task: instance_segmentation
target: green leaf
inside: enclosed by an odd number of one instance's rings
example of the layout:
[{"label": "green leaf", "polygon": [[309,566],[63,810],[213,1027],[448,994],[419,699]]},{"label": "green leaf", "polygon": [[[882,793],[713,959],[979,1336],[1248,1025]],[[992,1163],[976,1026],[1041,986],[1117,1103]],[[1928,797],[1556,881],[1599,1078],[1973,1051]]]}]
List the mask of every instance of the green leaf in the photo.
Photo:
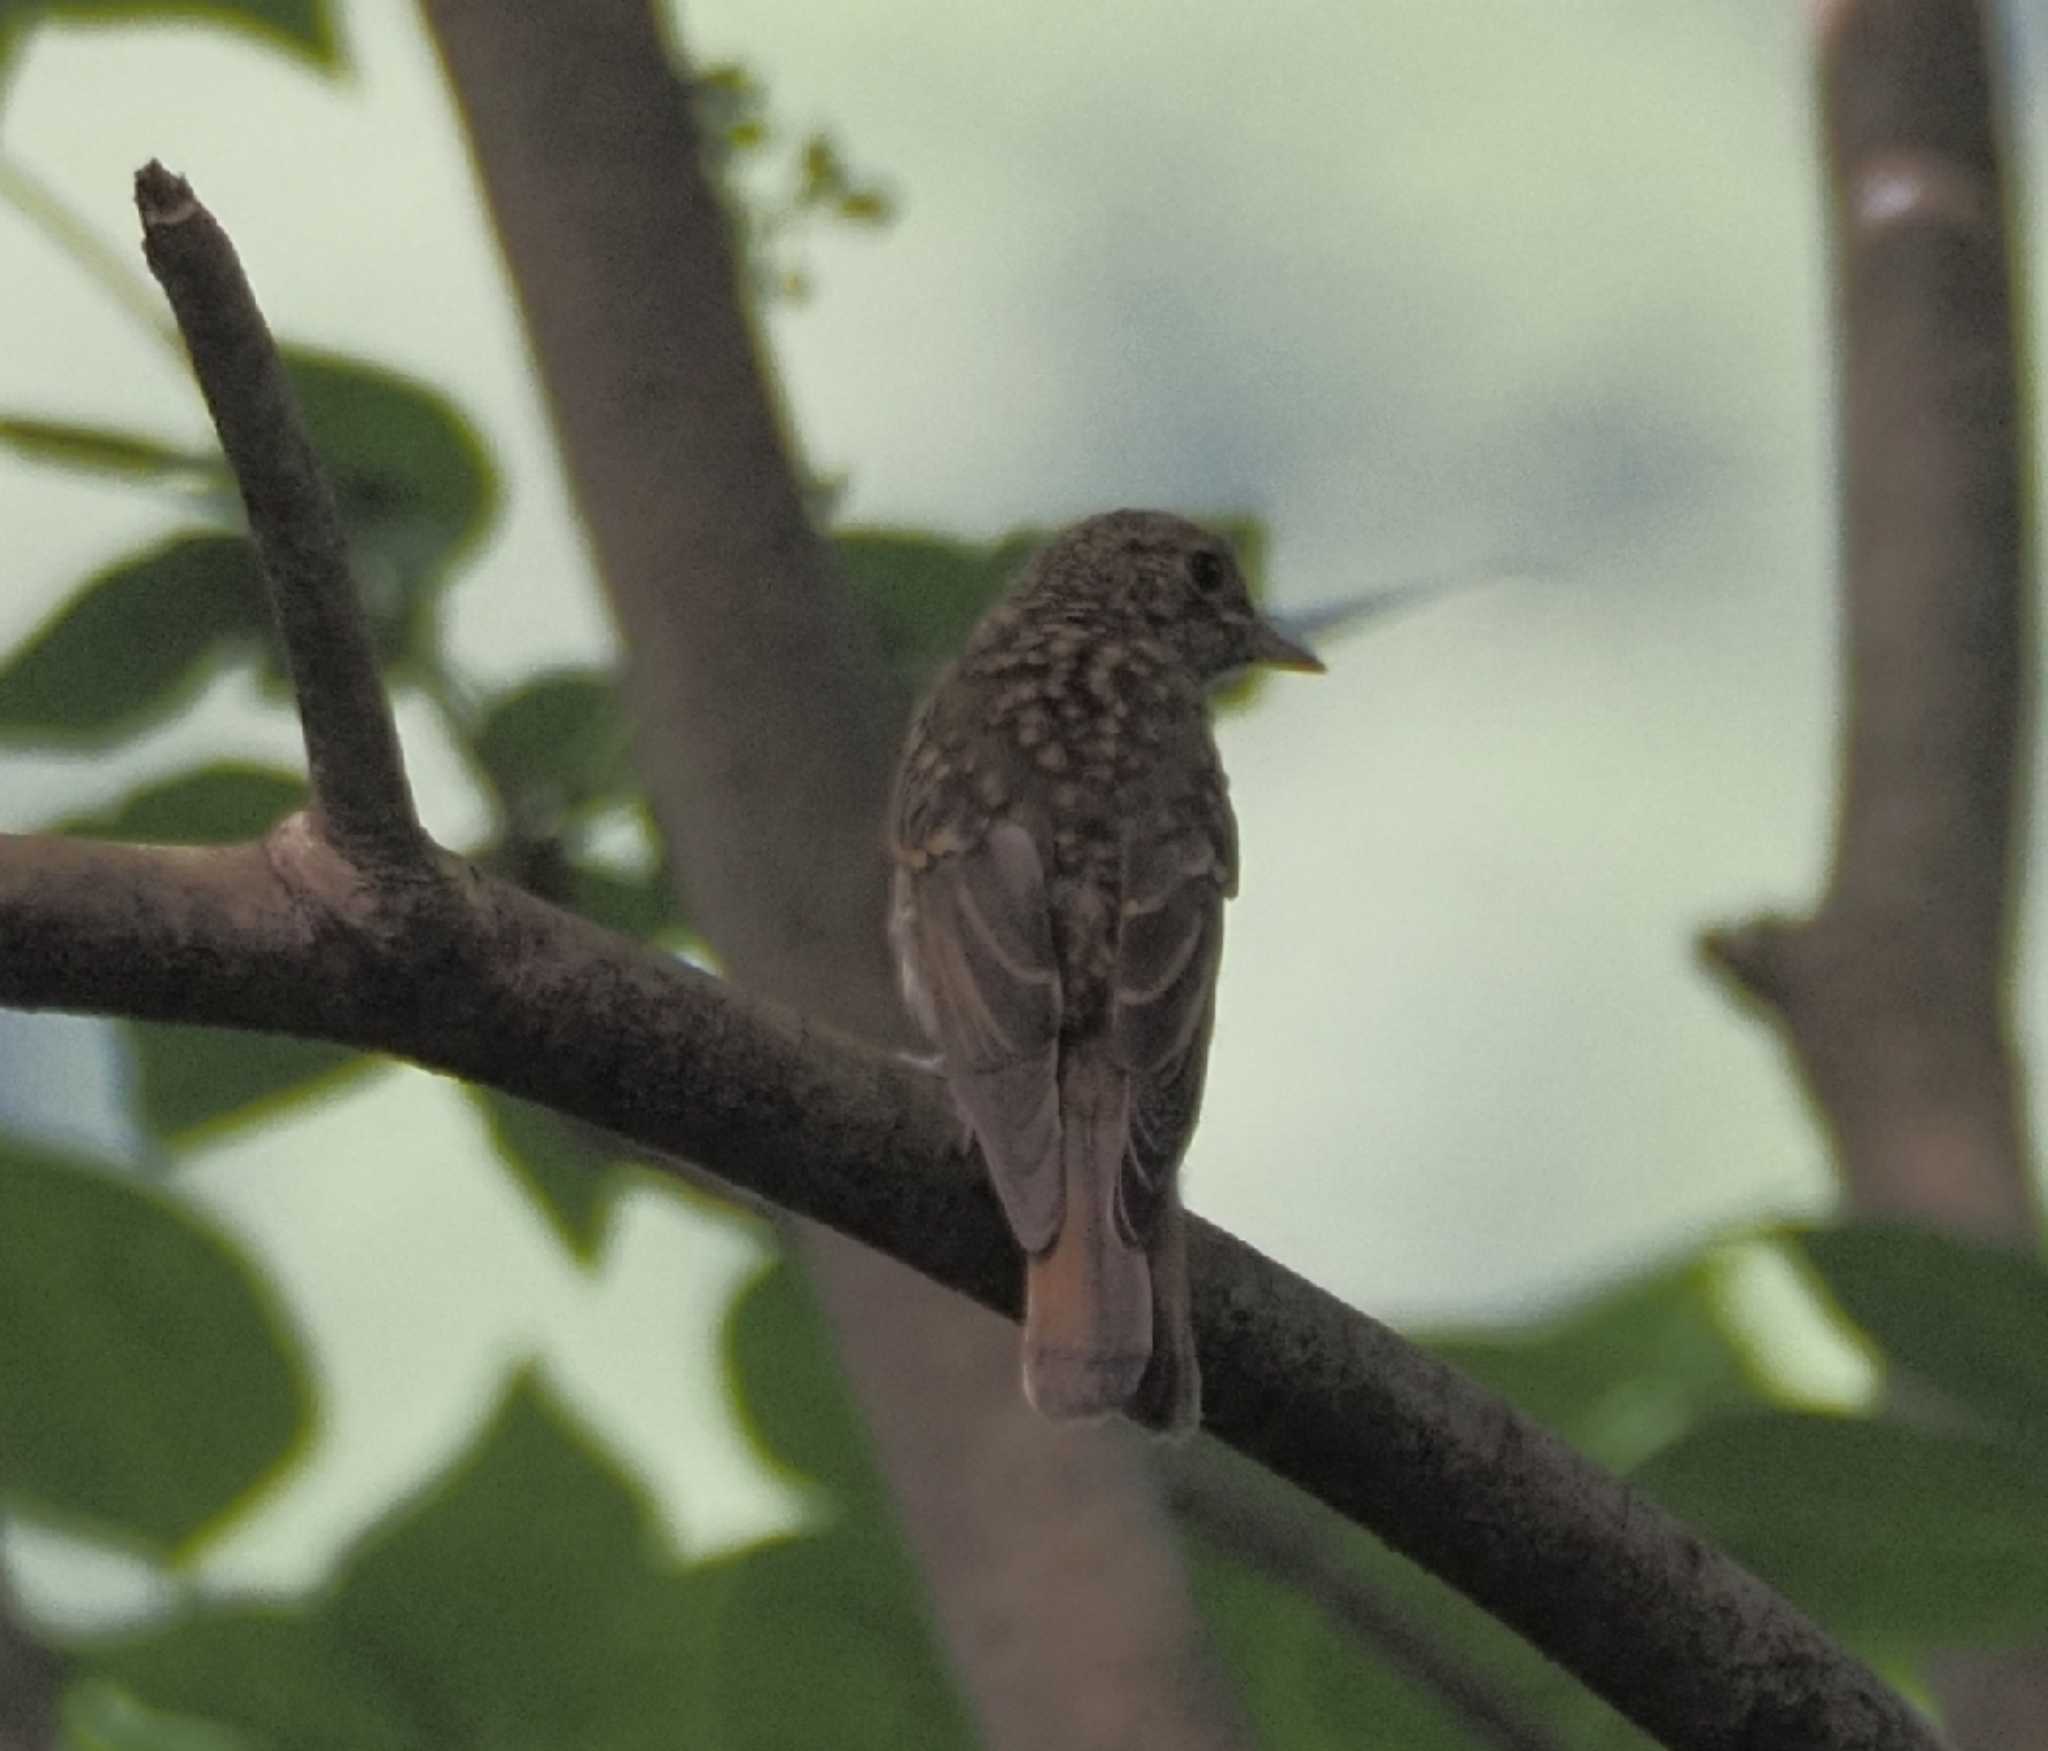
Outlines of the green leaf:
[{"label": "green leaf", "polygon": [[636,788],[628,756],[627,733],[610,672],[587,668],[561,670],[534,677],[490,704],[474,739],[474,753],[501,793],[516,805],[522,818],[549,823],[600,802],[631,793]]},{"label": "green leaf", "polygon": [[1273,1577],[1215,1553],[1198,1541],[1189,1551],[1196,1596],[1252,1722],[1255,1743],[1287,1747],[1289,1751],[1347,1751],[1367,1743],[1400,1746],[1407,1751],[1466,1751],[1472,1743],[1422,1689],[1406,1682],[1388,1665],[1368,1658],[1304,1595]]},{"label": "green leaf", "polygon": [[1711,1256],[1685,1262],[1614,1289],[1548,1323],[1496,1332],[1453,1333],[1424,1338],[1430,1349],[1508,1399],[1581,1450],[1611,1466],[1633,1465],[1710,1414],[1757,1404],[1763,1397],[1740,1350],[1722,1328]]},{"label": "green leaf", "polygon": [[0,740],[98,747],[120,741],[163,719],[195,694],[215,661],[228,649],[255,649],[269,636],[261,573],[249,542],[237,536],[187,533],[118,563],[90,579],[0,667]]},{"label": "green leaf", "polygon": [[2037,1639],[2048,1616],[2048,1479],[2036,1455],[1885,1422],[1785,1413],[1757,1413],[1710,1422],[1664,1450],[1637,1473],[1634,1480],[1706,1536],[1840,1633],[1874,1648],[2015,1643]]},{"label": "green leaf", "polygon": [[324,1592],[305,1606],[206,1613],[85,1657],[152,1705],[216,1721],[272,1744],[318,1751],[663,1751],[705,1743],[706,1654],[722,1584],[713,1573],[683,1568],[669,1552],[643,1492],[596,1449],[587,1429],[529,1381],[519,1383],[462,1461],[370,1536]]},{"label": "green leaf", "polygon": [[388,1060],[343,1046],[264,1033],[149,1022],[125,1022],[120,1025],[136,1066],[135,1103],[137,1120],[155,1139],[184,1146],[222,1129],[273,1116],[280,1107],[335,1093],[348,1080],[388,1065]]},{"label": "green leaf", "polygon": [[261,40],[300,59],[324,73],[339,72],[344,61],[328,0],[10,0],[0,11],[0,41],[10,33],[46,19],[105,25],[187,21],[216,25]]},{"label": "green leaf", "polygon": [[83,471],[120,474],[143,481],[190,475],[219,486],[225,482],[225,467],[218,454],[188,451],[139,434],[22,416],[0,417],[0,444],[31,461]]},{"label": "green leaf", "polygon": [[808,1285],[786,1258],[776,1258],[743,1288],[727,1314],[723,1338],[727,1375],[741,1420],[764,1456],[794,1478],[813,1484],[824,1483],[865,1496],[874,1483],[866,1432],[853,1405]]},{"label": "green leaf", "polygon": [[381,1671],[324,1629],[303,1607],[251,1606],[202,1609],[151,1632],[78,1650],[75,1657],[102,1682],[115,1684],[151,1709],[209,1723],[214,1729],[265,1751],[434,1751],[442,1743],[421,1727],[396,1675]]},{"label": "green leaf", "polygon": [[[739,1561],[716,1657],[721,1725],[734,1746],[954,1744],[971,1742],[948,1676],[933,1648],[922,1588],[903,1549],[892,1505],[873,1464],[867,1433],[851,1400],[810,1287],[786,1257],[773,1261],[742,1290],[727,1317],[723,1344],[728,1378],[741,1420],[768,1461],[838,1509],[825,1532],[768,1545]],[[817,1650],[802,1687],[783,1681],[792,1645]]]},{"label": "green leaf", "polygon": [[851,591],[880,639],[885,659],[908,688],[922,689],[944,663],[957,654],[977,619],[1041,542],[1037,533],[1023,532],[996,543],[975,543],[901,530],[870,529],[844,532],[835,537],[835,546]]},{"label": "green leaf", "polygon": [[929,1625],[916,1593],[893,1575],[899,1561],[849,1521],[822,1533],[770,1542],[735,1559],[724,1578],[725,1598],[708,1672],[719,1745],[734,1751],[783,1751],[792,1746],[963,1751],[979,1743],[932,1644]]},{"label": "green leaf", "polygon": [[0,1140],[0,1492],[45,1516],[79,1519],[160,1552],[174,1552],[280,1463],[300,1436],[308,1416],[307,1387],[269,1297],[231,1248],[192,1213],[153,1189],[15,1142]]},{"label": "green leaf", "polygon": [[102,1680],[90,1680],[69,1687],[60,1704],[61,1751],[258,1751],[247,1738],[211,1723],[148,1708],[119,1686]]},{"label": "green leaf", "polygon": [[488,1088],[472,1087],[465,1090],[482,1114],[499,1155],[511,1166],[573,1254],[587,1264],[596,1261],[604,1233],[604,1219],[620,1180],[611,1155],[595,1146],[591,1137],[551,1111]]},{"label": "green leaf", "polygon": [[359,360],[302,349],[286,349],[287,369],[315,445],[330,474],[378,655],[392,665],[429,653],[434,598],[455,564],[488,530],[501,499],[498,473],[478,433],[452,402],[425,383]]},{"label": "green leaf", "polygon": [[[975,542],[902,529],[854,529],[838,533],[833,541],[852,594],[878,636],[886,663],[911,691],[921,691],[958,652],[980,616],[1054,531],[1026,526],[992,542]],[[1233,541],[1255,600],[1262,595],[1266,537],[1263,523],[1245,516],[1196,515],[1196,520]],[[1253,683],[1241,680],[1228,692],[1225,703],[1241,702]]]},{"label": "green leaf", "polygon": [[1809,1260],[1842,1310],[1871,1336],[1891,1360],[2032,1453],[2048,1450],[2048,1270],[2033,1256],[1908,1225],[1874,1223],[1796,1232],[1791,1243]]},{"label": "green leaf", "polygon": [[285,816],[305,806],[308,788],[299,776],[276,768],[223,761],[138,788],[110,809],[65,820],[59,830],[78,836],[144,844],[179,845],[233,844],[259,838]]},{"label": "green leaf", "polygon": [[682,926],[685,920],[673,894],[672,879],[664,868],[643,877],[628,876],[579,861],[570,867],[570,891],[565,901],[574,911],[608,928],[644,941]]},{"label": "green leaf", "polygon": [[1437,1580],[1247,1462],[1214,1451],[1188,1456],[1193,1470],[1215,1469],[1203,1494],[1228,1492],[1230,1520],[1273,1526],[1286,1550],[1306,1538],[1331,1569],[1309,1577],[1290,1555],[1269,1568],[1242,1551],[1236,1540],[1198,1515],[1190,1525],[1190,1570],[1197,1597],[1240,1694],[1252,1713],[1258,1742],[1289,1746],[1396,1745],[1416,1751],[1470,1751],[1498,1735],[1466,1728],[1443,1704],[1440,1684],[1417,1670],[1415,1647],[1544,1741],[1579,1751],[1653,1751],[1649,1740],[1502,1624]]}]

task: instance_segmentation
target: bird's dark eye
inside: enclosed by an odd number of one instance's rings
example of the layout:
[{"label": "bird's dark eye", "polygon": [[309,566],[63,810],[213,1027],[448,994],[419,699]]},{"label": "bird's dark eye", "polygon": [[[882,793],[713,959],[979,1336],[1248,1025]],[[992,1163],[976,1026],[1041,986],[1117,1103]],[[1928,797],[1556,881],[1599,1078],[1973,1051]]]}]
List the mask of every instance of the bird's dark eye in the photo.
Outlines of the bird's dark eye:
[{"label": "bird's dark eye", "polygon": [[1204,549],[1195,552],[1190,561],[1190,577],[1196,589],[1204,595],[1213,595],[1223,587],[1228,574],[1228,569],[1222,555],[1216,551]]}]

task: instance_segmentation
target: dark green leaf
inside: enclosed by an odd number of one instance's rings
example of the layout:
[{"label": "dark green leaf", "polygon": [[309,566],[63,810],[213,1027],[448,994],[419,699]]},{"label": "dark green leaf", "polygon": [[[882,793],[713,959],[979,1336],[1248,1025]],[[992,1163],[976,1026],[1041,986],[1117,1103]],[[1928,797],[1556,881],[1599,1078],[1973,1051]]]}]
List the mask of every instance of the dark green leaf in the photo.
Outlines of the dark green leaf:
[{"label": "dark green leaf", "polygon": [[94,1678],[67,1690],[59,1707],[62,1751],[258,1751],[248,1739],[215,1724],[148,1708],[118,1685]]},{"label": "dark green leaf", "polygon": [[1196,1595],[1253,1724],[1255,1743],[1303,1751],[1349,1751],[1360,1745],[1401,1746],[1406,1751],[1467,1751],[1473,1743],[1423,1689],[1403,1681],[1386,1663],[1373,1660],[1297,1590],[1282,1581],[1215,1554],[1197,1542],[1189,1554]]},{"label": "dark green leaf", "polygon": [[474,752],[500,792],[513,803],[523,820],[550,823],[593,804],[629,793],[635,787],[628,756],[626,729],[610,673],[596,669],[573,669],[537,676],[491,704],[476,735]]},{"label": "dark green leaf", "polygon": [[501,496],[497,472],[477,432],[451,401],[420,381],[354,359],[289,348],[286,365],[316,447],[330,473],[379,657],[394,665],[427,654],[434,598],[455,563],[488,529]]},{"label": "dark green leaf", "polygon": [[152,1708],[207,1723],[267,1751],[436,1751],[444,1743],[417,1719],[397,1674],[382,1671],[341,1640],[326,1633],[317,1619],[303,1607],[249,1605],[201,1610],[142,1635],[78,1651],[80,1660],[104,1682],[116,1683]]},{"label": "dark green leaf", "polygon": [[662,1751],[707,1743],[705,1649],[714,1629],[719,1580],[672,1558],[641,1490],[597,1451],[583,1426],[530,1383],[520,1384],[459,1464],[372,1535],[347,1561],[329,1590],[303,1607],[206,1613],[87,1657],[152,1705],[227,1724],[277,1746],[329,1751]]},{"label": "dark green leaf", "polygon": [[896,1571],[902,1560],[856,1525],[843,1520],[821,1534],[770,1542],[735,1558],[724,1579],[725,1599],[708,1673],[720,1745],[735,1751],[785,1751],[791,1746],[962,1751],[978,1743],[936,1652],[916,1593]]},{"label": "dark green leaf", "polygon": [[380,1669],[398,1675],[440,1744],[498,1747],[677,1746],[702,1742],[692,1720],[702,1691],[701,1652],[709,1627],[701,1582],[678,1566],[641,1490],[597,1450],[587,1428],[529,1382],[514,1389],[466,1462],[351,1563],[325,1617],[337,1633]]},{"label": "dark green leaf", "polygon": [[[908,689],[922,691],[943,664],[956,655],[976,621],[1054,531],[1023,527],[996,541],[981,543],[905,530],[855,529],[836,534],[835,546],[852,593],[879,638],[886,661]],[[1197,520],[1229,538],[1235,546],[1256,599],[1263,591],[1264,524],[1242,516],[1198,516]],[[1241,699],[1250,683],[1240,682],[1229,692],[1228,701]]]},{"label": "dark green leaf", "polygon": [[1449,1334],[1424,1339],[1428,1347],[1560,1434],[1574,1446],[1611,1466],[1633,1465],[1708,1415],[1761,1401],[1742,1354],[1724,1331],[1716,1306],[1711,1261],[1699,1258],[1619,1287],[1545,1324],[1502,1331]]},{"label": "dark green leaf", "polygon": [[[1653,1751],[1649,1740],[1504,1625],[1367,1534],[1320,1508],[1251,1463],[1212,1450],[1187,1457],[1192,1470],[1209,1473],[1200,1495],[1229,1503],[1223,1527],[1199,1512],[1188,1523],[1195,1590],[1231,1673],[1254,1715],[1258,1742],[1279,1745],[1395,1745],[1420,1751],[1472,1751],[1497,1743],[1497,1732],[1469,1728],[1445,1705],[1444,1672],[1546,1742],[1580,1751]],[[1251,1556],[1264,1541],[1230,1528],[1270,1526],[1283,1557]],[[1305,1538],[1317,1554],[1307,1568],[1290,1553]]]},{"label": "dark green leaf", "polygon": [[69,818],[59,830],[75,835],[130,843],[195,845],[240,843],[260,837],[285,816],[304,806],[307,792],[303,779],[287,771],[237,762],[221,762],[148,785],[133,792],[108,811]]},{"label": "dark green leaf", "polygon": [[33,461],[84,471],[119,474],[145,480],[174,476],[192,476],[218,483],[224,480],[225,468],[218,454],[188,451],[139,434],[26,417],[0,417],[0,444]]},{"label": "dark green leaf", "polygon": [[1709,1422],[1659,1454],[1636,1474],[1636,1481],[1714,1542],[1845,1636],[1875,1647],[2013,1643],[2038,1639],[2048,1621],[2048,1480],[2037,1455],[1889,1423],[1783,1413],[1757,1413]]},{"label": "dark green leaf", "polygon": [[193,695],[223,651],[254,648],[267,638],[267,613],[259,567],[246,539],[218,534],[185,534],[117,564],[93,577],[0,666],[0,739],[102,746],[132,735],[169,714]]},{"label": "dark green leaf", "polygon": [[226,1243],[188,1211],[153,1189],[14,1143],[0,1142],[0,1494],[47,1515],[78,1518],[161,1551],[173,1550],[224,1510],[286,1456],[307,1417],[306,1387],[269,1298]]},{"label": "dark green leaf", "polygon": [[727,1315],[724,1338],[727,1373],[741,1418],[764,1456],[799,1480],[864,1491],[872,1483],[867,1437],[852,1403],[807,1284],[786,1259],[776,1259],[742,1290]]},{"label": "dark green leaf", "polygon": [[842,532],[834,543],[853,595],[877,633],[887,662],[908,688],[922,689],[943,664],[956,655],[976,620],[1039,544],[1039,536],[1026,531],[997,543],[981,544],[906,531],[874,529]]},{"label": "dark green leaf", "polygon": [[282,1106],[337,1092],[345,1081],[387,1064],[387,1060],[342,1046],[269,1034],[170,1024],[126,1022],[121,1027],[133,1055],[136,1074],[136,1115],[139,1123],[161,1142],[184,1144],[224,1126],[269,1116]]},{"label": "dark green leaf", "polygon": [[567,904],[581,915],[612,930],[644,940],[681,927],[684,919],[673,895],[671,879],[664,869],[645,876],[629,876],[580,862],[572,866]]},{"label": "dark green leaf", "polygon": [[1843,1311],[1872,1337],[1893,1362],[2033,1453],[2048,1451],[2048,1274],[2037,1257],[1900,1223],[1799,1231],[1792,1242],[1812,1264]]},{"label": "dark green leaf", "polygon": [[99,24],[153,23],[174,20],[213,24],[263,40],[325,72],[338,72],[343,62],[331,6],[327,0],[7,0],[0,8],[0,45],[9,35],[45,18]]},{"label": "dark green leaf", "polygon": [[592,1137],[553,1112],[487,1088],[471,1087],[466,1091],[482,1113],[499,1154],[513,1168],[571,1251],[586,1263],[595,1261],[603,1235],[605,1214],[619,1182],[612,1154],[598,1147]]}]

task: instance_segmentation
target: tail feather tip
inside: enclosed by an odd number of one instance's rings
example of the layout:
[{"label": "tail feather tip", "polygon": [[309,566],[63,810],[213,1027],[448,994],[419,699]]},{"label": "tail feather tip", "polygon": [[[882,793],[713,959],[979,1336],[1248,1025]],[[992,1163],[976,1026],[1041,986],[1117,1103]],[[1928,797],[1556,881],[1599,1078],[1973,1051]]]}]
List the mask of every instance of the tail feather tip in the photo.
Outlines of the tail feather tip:
[{"label": "tail feather tip", "polygon": [[1061,1421],[1096,1419],[1123,1411],[1132,1401],[1144,1376],[1148,1359],[1145,1354],[1125,1355],[1026,1346],[1023,1362],[1023,1381],[1026,1398],[1042,1416]]}]

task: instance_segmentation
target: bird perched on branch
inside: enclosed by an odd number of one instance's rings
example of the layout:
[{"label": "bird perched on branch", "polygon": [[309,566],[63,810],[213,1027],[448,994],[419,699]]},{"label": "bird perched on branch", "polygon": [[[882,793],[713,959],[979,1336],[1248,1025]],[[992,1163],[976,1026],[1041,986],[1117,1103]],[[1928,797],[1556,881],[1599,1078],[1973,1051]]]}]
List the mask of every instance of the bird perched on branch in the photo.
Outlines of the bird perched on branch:
[{"label": "bird perched on branch", "polygon": [[952,1098],[984,1156],[1009,1224],[1027,1257],[1023,1389],[1040,1412],[1061,1420],[1121,1411],[1157,1430],[1186,1431],[1200,1419],[1178,1171],[1199,1112],[1222,939],[1222,909],[1239,878],[1235,823],[1208,719],[1207,694],[1220,681],[1254,663],[1320,671],[1320,661],[1259,616],[1228,543],[1176,515],[1122,509],[1075,524],[1038,554],[977,628],[914,718],[896,782],[889,838],[895,873],[889,926],[911,1011],[939,1049]]}]

